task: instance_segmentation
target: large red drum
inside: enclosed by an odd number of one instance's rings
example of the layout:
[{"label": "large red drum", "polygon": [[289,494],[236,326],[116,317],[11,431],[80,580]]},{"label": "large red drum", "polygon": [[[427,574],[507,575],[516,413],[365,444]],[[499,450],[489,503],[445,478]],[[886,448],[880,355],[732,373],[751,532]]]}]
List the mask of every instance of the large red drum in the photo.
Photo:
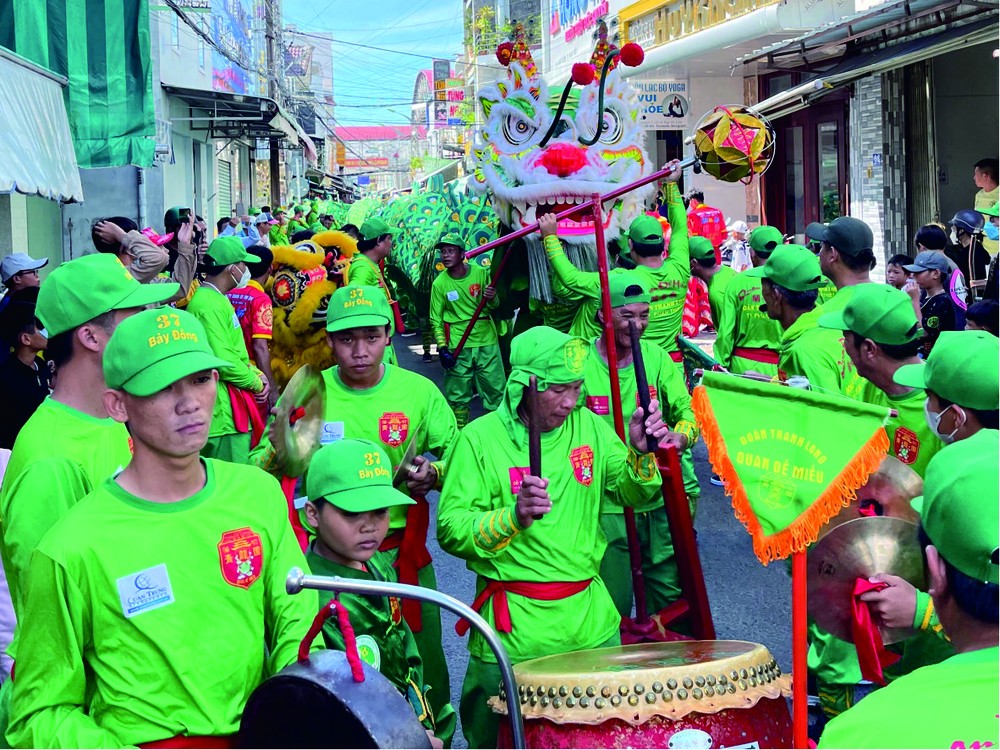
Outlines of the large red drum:
[{"label": "large red drum", "polygon": [[[524,662],[514,667],[528,748],[792,748],[792,724],[786,698],[790,693],[790,676],[784,675],[767,649],[762,645],[741,641],[682,641],[665,643],[640,644],[567,653]],[[510,725],[502,721],[497,747],[511,747]],[[507,714],[504,693],[490,701],[494,711]]]}]

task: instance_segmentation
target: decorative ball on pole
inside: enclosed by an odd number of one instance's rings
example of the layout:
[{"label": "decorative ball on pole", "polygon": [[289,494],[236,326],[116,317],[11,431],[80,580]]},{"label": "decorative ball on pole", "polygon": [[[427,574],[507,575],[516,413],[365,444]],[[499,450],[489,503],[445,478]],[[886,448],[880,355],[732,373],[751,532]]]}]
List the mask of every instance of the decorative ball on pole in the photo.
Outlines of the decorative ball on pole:
[{"label": "decorative ball on pole", "polygon": [[763,173],[770,165],[774,156],[775,142],[773,129],[766,119],[750,107],[739,105],[718,106],[701,118],[695,127],[692,138],[696,156],[705,172],[722,181],[749,183],[755,175]]}]

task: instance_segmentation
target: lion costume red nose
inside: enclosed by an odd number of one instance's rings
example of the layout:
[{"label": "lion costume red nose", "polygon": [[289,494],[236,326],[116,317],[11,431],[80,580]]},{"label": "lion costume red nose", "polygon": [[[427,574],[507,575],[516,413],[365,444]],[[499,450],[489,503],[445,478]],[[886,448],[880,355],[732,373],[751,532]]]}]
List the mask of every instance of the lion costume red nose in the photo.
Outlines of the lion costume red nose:
[{"label": "lion costume red nose", "polygon": [[547,147],[538,161],[550,174],[560,177],[566,177],[575,173],[587,164],[586,150],[570,143],[556,142]]}]

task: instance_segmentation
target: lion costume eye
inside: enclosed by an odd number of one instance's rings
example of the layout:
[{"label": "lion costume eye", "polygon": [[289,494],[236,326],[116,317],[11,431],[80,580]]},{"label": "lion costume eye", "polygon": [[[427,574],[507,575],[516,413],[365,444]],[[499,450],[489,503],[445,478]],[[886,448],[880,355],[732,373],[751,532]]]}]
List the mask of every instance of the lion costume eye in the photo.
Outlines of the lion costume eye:
[{"label": "lion costume eye", "polygon": [[601,127],[601,133],[599,139],[602,143],[610,144],[614,144],[622,139],[624,132],[624,125],[622,117],[615,108],[607,107],[604,112]]},{"label": "lion costume eye", "polygon": [[522,116],[516,113],[509,113],[503,116],[502,124],[503,134],[506,140],[514,145],[523,145],[533,137],[537,130],[536,126]]}]

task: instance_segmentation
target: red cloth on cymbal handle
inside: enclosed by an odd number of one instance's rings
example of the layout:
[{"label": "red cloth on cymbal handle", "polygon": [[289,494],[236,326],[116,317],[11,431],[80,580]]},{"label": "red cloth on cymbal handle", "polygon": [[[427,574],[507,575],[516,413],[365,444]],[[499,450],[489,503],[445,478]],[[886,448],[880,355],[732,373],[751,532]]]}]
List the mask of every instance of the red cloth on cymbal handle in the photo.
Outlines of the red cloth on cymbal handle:
[{"label": "red cloth on cymbal handle", "polygon": [[889,586],[883,582],[874,583],[859,577],[855,582],[851,598],[852,616],[852,631],[863,678],[883,686],[887,685],[882,670],[898,661],[901,657],[885,649],[880,633],[872,621],[870,610],[865,602],[860,600],[860,595],[872,591],[879,591]]},{"label": "red cloth on cymbal handle", "polygon": [[365,678],[361,659],[358,651],[355,633],[349,619],[349,614],[343,603],[336,600],[332,600],[322,606],[315,617],[307,633],[300,644],[298,655],[298,662],[308,662],[310,649],[313,641],[321,632],[325,622],[330,616],[336,612],[339,629],[344,637],[345,645],[345,653],[355,682],[364,682]]}]

